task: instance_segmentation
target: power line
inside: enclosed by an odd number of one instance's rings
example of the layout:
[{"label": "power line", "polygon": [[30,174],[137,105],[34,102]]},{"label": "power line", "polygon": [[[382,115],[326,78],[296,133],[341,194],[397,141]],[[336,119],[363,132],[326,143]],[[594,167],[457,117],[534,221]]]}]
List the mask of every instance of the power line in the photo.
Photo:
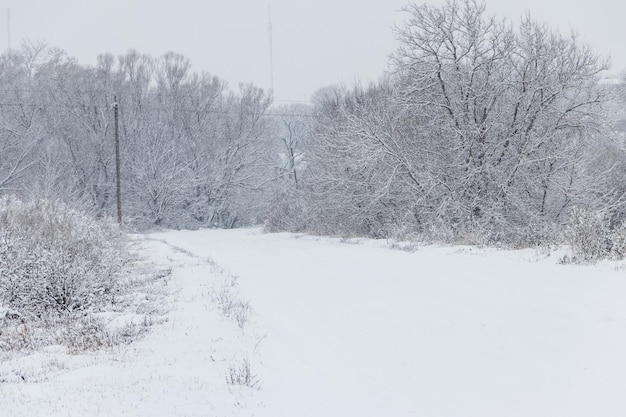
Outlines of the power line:
[{"label": "power line", "polygon": [[[245,112],[234,110],[203,110],[198,108],[180,107],[167,107],[141,106],[140,112],[168,112],[170,111],[177,112],[212,115],[240,115],[242,114],[249,115],[253,112]],[[42,109],[57,108],[61,107],[65,109],[83,110],[87,109],[91,112],[94,108],[104,108],[104,106],[99,106],[92,103],[85,105],[73,105],[59,102],[51,103],[34,103],[12,102],[0,102],[0,107],[11,107],[35,109]],[[317,118],[315,114],[292,112],[290,113],[269,111],[259,114],[259,117],[296,117]],[[114,103],[119,103],[119,101],[114,101]]]},{"label": "power line", "polygon": [[[54,93],[67,94],[83,94],[87,95],[100,94],[110,97],[114,95],[111,89],[103,89],[97,88],[86,90],[77,89],[67,90],[35,89],[15,88],[0,88],[0,95],[4,95],[12,93],[39,94],[41,95]],[[156,92],[152,91],[145,94],[146,98],[172,97],[194,99],[202,98],[201,96],[178,92]],[[310,105],[312,103],[306,100],[284,99],[272,99],[272,102],[278,103]]]}]

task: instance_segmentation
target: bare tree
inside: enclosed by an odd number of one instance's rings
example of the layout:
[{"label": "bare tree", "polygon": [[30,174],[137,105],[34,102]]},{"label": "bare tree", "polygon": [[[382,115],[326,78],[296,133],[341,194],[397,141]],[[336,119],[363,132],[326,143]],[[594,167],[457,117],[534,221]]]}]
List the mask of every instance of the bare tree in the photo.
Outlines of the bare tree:
[{"label": "bare tree", "polygon": [[0,116],[0,195],[8,192],[17,193],[24,191],[24,184],[20,182],[32,169],[37,157],[37,148],[43,137],[41,124],[42,118],[42,111],[35,100],[36,96],[29,88],[32,84],[32,78],[43,46],[35,46],[29,43],[25,43],[20,51],[11,51],[0,57],[0,82],[2,86],[2,95],[5,105]]},{"label": "bare tree", "polygon": [[484,4],[468,1],[448,1],[443,7],[409,6],[406,10],[410,16],[405,25],[396,30],[401,45],[391,60],[395,73],[400,79],[403,101],[413,114],[425,114],[427,122],[420,127],[428,134],[427,148],[432,151],[425,163],[441,184],[435,198],[443,203],[442,196],[447,197],[445,218],[500,235],[510,233],[512,227],[524,235],[527,224],[535,227],[542,221],[555,222],[576,202],[584,199],[585,191],[579,185],[585,182],[582,167],[584,145],[602,126],[602,106],[607,100],[606,94],[597,84],[600,73],[607,65],[573,35],[566,38],[525,16],[516,32],[507,22],[486,15]]},{"label": "bare tree", "polygon": [[547,236],[553,227],[566,221],[570,209],[576,204],[589,204],[598,199],[589,193],[590,184],[598,184],[605,171],[589,169],[588,157],[597,137],[603,133],[603,107],[607,100],[606,91],[598,86],[598,76],[607,66],[574,36],[562,36],[525,16],[516,30],[504,20],[488,16],[482,2],[450,0],[444,6],[412,5],[405,9],[408,15],[406,23],[395,30],[400,44],[391,61],[392,76],[366,88],[324,90],[317,97],[316,131],[309,180],[313,187],[319,220],[316,224],[327,232],[350,232],[385,235],[408,230],[456,238],[468,236],[484,240],[526,241]]}]

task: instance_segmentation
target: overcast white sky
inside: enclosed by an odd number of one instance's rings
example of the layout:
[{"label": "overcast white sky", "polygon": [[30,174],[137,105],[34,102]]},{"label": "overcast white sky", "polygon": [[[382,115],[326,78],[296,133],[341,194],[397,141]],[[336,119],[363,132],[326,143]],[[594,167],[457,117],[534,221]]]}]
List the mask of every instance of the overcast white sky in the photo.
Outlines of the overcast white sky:
[{"label": "overcast white sky", "polygon": [[[83,63],[94,64],[97,55],[104,52],[122,53],[131,48],[157,56],[169,51],[178,52],[190,58],[195,71],[206,70],[228,81],[233,88],[240,82],[252,82],[263,88],[270,88],[270,77],[268,28],[268,6],[271,2],[273,29],[274,88],[276,100],[298,101],[308,99],[318,88],[341,82],[351,84],[356,80],[368,81],[375,79],[387,68],[387,57],[395,48],[391,25],[403,22],[404,15],[399,11],[407,0],[0,0],[0,50],[7,49],[9,31],[12,48],[18,46],[23,39],[41,40],[63,49]],[[602,55],[611,55],[614,71],[626,69],[626,2],[622,0],[486,0],[489,12],[516,20],[528,10],[538,21],[544,21],[564,32],[574,29]],[[7,12],[10,8],[10,31],[7,30]],[[442,4],[444,0],[426,0],[432,4]]]}]

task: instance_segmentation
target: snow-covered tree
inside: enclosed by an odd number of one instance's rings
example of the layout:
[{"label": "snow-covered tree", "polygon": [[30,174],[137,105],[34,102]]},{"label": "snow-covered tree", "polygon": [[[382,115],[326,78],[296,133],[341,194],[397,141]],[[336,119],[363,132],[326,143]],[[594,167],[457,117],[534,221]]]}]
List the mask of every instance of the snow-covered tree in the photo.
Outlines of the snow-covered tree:
[{"label": "snow-covered tree", "polygon": [[352,231],[377,235],[409,230],[459,238],[472,236],[490,240],[527,241],[549,235],[553,227],[567,221],[569,211],[574,205],[591,203],[597,198],[588,191],[606,175],[606,171],[590,168],[588,160],[603,132],[603,106],[608,99],[605,89],[598,85],[599,75],[607,66],[575,36],[563,36],[525,16],[515,30],[508,21],[488,16],[482,2],[452,0],[442,6],[410,5],[404,10],[409,14],[406,23],[395,30],[400,45],[391,60],[391,76],[367,88],[325,90],[319,99],[315,147],[317,157],[310,163],[320,218]]}]

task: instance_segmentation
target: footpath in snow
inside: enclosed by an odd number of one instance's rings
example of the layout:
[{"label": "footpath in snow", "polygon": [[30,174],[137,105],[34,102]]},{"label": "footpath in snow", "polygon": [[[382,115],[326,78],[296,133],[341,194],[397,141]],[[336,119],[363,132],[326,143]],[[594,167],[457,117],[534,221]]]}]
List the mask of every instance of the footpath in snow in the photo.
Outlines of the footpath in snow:
[{"label": "footpath in snow", "polygon": [[197,232],[172,232],[157,236],[200,256],[209,256],[239,277],[240,290],[251,302],[268,335],[262,346],[263,365],[257,369],[263,384],[264,405],[254,416],[443,416],[485,417],[546,416],[626,416],[626,269],[614,263],[588,267],[558,264],[558,256],[532,250],[503,251],[453,247],[420,247],[413,253],[388,249],[386,242],[357,241],[347,244],[335,239],[302,237],[286,234],[263,234],[257,230],[214,230]]}]

